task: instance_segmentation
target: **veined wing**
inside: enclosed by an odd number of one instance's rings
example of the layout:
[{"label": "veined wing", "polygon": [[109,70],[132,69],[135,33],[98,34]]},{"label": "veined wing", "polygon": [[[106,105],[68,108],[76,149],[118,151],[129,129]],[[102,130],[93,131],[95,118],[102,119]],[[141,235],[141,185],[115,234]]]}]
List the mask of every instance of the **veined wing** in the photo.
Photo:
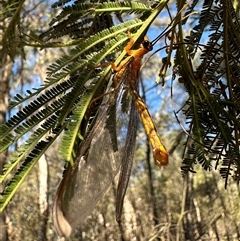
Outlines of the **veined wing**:
[{"label": "veined wing", "polygon": [[132,102],[132,98],[129,99],[128,108],[122,108],[126,103],[126,96],[125,92],[129,90],[124,88],[124,84],[120,84],[118,93],[109,94],[105,96],[99,110],[93,127],[88,135],[80,147],[79,155],[75,164],[67,169],[63,179],[58,189],[54,204],[53,213],[53,219],[56,230],[59,235],[67,237],[71,235],[72,231],[84,221],[92,212],[96,204],[111,185],[121,166],[121,171],[117,196],[117,217],[121,216],[122,204],[131,170],[134,151],[135,147],[136,131],[136,110]]}]

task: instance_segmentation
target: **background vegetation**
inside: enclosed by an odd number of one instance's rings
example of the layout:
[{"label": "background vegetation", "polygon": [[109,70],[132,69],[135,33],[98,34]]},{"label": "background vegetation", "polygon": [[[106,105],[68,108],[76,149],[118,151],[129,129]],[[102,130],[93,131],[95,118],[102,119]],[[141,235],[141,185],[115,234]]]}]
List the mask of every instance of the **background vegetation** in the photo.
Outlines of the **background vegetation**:
[{"label": "background vegetation", "polygon": [[[132,174],[124,202],[123,219],[123,226],[119,226],[115,219],[115,195],[118,177],[112,186],[87,220],[68,240],[240,240],[239,185],[239,60],[240,36],[238,19],[239,15],[239,7],[235,1],[195,1],[188,3],[181,1],[148,1],[122,2],[112,1],[103,6],[100,1],[81,1],[79,5],[75,2],[61,1],[57,3],[45,1],[2,1],[0,7],[1,54],[0,103],[0,138],[1,190],[3,194],[0,200],[2,209],[10,202],[1,214],[0,227],[0,240],[57,240],[51,217],[51,210],[55,194],[64,169],[63,154],[65,159],[74,160],[74,151],[78,146],[79,138],[72,133],[80,128],[74,124],[67,133],[65,128],[69,123],[69,119],[78,120],[87,104],[76,107],[76,100],[82,93],[84,84],[89,78],[81,79],[75,76],[85,76],[84,67],[96,65],[104,60],[115,59],[121,52],[127,41],[126,29],[130,27],[135,35],[135,39],[141,39],[147,30],[151,40],[162,35],[154,50],[162,48],[149,59],[150,54],[145,58],[146,62],[141,74],[143,81],[141,92],[153,116],[162,139],[170,154],[169,165],[162,170],[154,166],[151,151],[141,125],[138,130],[136,150]],[[89,101],[103,89],[100,84],[90,96],[81,96]],[[59,143],[71,143],[66,136],[71,137],[75,144],[73,148]],[[61,127],[52,131],[61,122]],[[76,115],[66,116],[73,111]],[[160,84],[155,83],[156,78],[160,80]],[[44,95],[44,101],[38,98]],[[160,85],[164,79],[165,86]]]}]

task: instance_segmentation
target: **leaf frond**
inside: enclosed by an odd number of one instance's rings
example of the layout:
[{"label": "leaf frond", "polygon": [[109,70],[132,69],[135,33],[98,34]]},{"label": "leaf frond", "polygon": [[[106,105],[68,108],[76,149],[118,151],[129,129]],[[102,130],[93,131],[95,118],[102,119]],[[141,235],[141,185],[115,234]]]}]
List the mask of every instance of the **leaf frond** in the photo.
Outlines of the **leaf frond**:
[{"label": "leaf frond", "polygon": [[[15,193],[24,180],[40,158],[46,151],[53,142],[54,142],[58,135],[54,135],[56,136],[47,136],[45,140],[42,140],[36,144],[29,154],[25,159],[21,166],[14,175],[10,182],[7,185],[3,191],[0,200],[0,212],[4,211],[3,210],[12,198]],[[7,169],[6,171],[5,169],[5,174],[0,177],[1,181],[5,178],[8,173],[15,167],[19,160],[15,160],[12,164],[8,164]],[[33,145],[33,143],[32,143],[28,145]],[[24,149],[26,150],[26,146]]]},{"label": "leaf frond", "polygon": [[[239,133],[240,123],[238,117],[240,113],[239,96],[239,75],[240,44],[239,46],[240,37],[239,30],[240,26],[232,5],[231,1],[204,1],[198,24],[194,28],[190,35],[186,39],[187,43],[192,43],[194,47],[193,51],[188,50],[181,46],[181,51],[186,51],[185,60],[180,52],[177,55],[176,60],[181,66],[180,59],[182,63],[189,64],[188,72],[185,72],[186,68],[180,68],[180,73],[186,81],[185,86],[189,95],[189,99],[184,112],[191,127],[189,132],[195,143],[192,145],[195,147],[188,152],[186,150],[186,159],[183,164],[182,172],[192,169],[195,162],[190,162],[189,153],[193,160],[198,160],[204,169],[211,169],[215,161],[216,166],[221,165],[220,172],[224,178],[228,179],[228,177],[239,164]],[[201,45],[201,61],[196,69],[191,68],[191,62],[199,49]],[[208,38],[208,42],[204,45],[200,43],[201,38],[206,31],[206,27],[209,33]]]},{"label": "leaf frond", "polygon": [[5,10],[12,14],[12,17],[9,23],[7,28],[4,32],[2,40],[2,43],[3,47],[7,52],[13,61],[14,61],[15,56],[21,51],[19,47],[20,37],[19,31],[18,28],[20,28],[20,13],[22,9],[22,5],[24,4],[25,0],[20,0],[22,1],[17,1],[16,4],[11,4],[8,9]]}]

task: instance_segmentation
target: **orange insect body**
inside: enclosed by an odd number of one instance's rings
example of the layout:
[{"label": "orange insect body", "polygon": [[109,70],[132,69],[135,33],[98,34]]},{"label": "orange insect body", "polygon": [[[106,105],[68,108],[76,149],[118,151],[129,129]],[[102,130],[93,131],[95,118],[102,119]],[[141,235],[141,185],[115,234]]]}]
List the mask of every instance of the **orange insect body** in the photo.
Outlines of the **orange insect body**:
[{"label": "orange insect body", "polygon": [[131,50],[134,43],[134,41],[129,31],[128,36],[130,40],[128,44],[125,48],[125,50],[129,56],[124,60],[117,66],[113,63],[111,63],[112,68],[117,72],[113,79],[115,86],[123,77],[129,64],[131,65],[126,77],[129,83],[130,91],[143,124],[144,128],[152,147],[155,164],[160,167],[168,164],[168,153],[161,140],[158,134],[155,126],[151,116],[148,110],[146,105],[138,93],[137,88],[137,83],[139,71],[141,67],[141,61],[143,56],[147,53],[152,50],[152,46],[147,37],[145,37],[144,41],[139,49],[135,50]]},{"label": "orange insect body", "polygon": [[[135,134],[131,134],[131,129],[125,136],[123,141],[112,141],[111,129],[116,128],[115,121],[107,123],[107,120],[110,120],[112,107],[117,103],[113,102],[117,101],[118,95],[117,95],[112,103],[107,97],[105,102],[100,106],[96,121],[86,138],[81,144],[76,160],[73,166],[68,166],[57,192],[54,202],[53,213],[53,218],[55,229],[60,236],[69,237],[75,228],[81,224],[92,211],[97,202],[103,195],[111,184],[119,170],[121,168],[118,186],[116,196],[116,219],[120,222],[124,198],[131,170],[134,146],[133,146]],[[151,116],[146,105],[140,96],[137,87],[138,76],[141,65],[141,60],[144,55],[152,50],[152,45],[146,38],[140,48],[136,50],[131,50],[134,42],[129,32],[130,43],[124,48],[129,56],[117,66],[113,63],[110,64],[116,72],[113,79],[115,86],[122,81],[126,81],[138,112],[153,150],[153,154],[156,165],[160,167],[168,164],[168,153],[161,141]],[[129,112],[123,115],[124,119],[123,127],[127,124],[130,129],[133,125],[133,133],[137,133],[135,131],[136,118],[131,108]],[[114,151],[112,144],[115,144],[119,149]],[[118,133],[114,130],[113,137]],[[106,115],[109,115],[109,119],[106,119]],[[98,154],[100,149],[102,153]]]},{"label": "orange insect body", "polygon": [[146,133],[151,144],[153,150],[153,154],[155,162],[156,165],[160,167],[168,164],[168,153],[161,140],[158,134],[150,114],[147,108],[145,103],[142,100],[138,93],[134,91],[133,95],[132,93],[134,100],[135,98],[135,104],[138,111],[144,127]]}]

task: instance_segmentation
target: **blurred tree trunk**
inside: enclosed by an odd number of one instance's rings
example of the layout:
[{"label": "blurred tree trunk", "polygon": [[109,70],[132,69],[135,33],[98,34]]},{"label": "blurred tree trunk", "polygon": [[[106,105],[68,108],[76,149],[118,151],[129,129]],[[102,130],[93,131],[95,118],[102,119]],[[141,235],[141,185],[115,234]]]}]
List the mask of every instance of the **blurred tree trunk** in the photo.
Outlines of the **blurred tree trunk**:
[{"label": "blurred tree trunk", "polygon": [[[193,183],[192,174],[188,172],[184,177],[183,191],[182,202],[181,213],[178,221],[176,235],[176,241],[186,240],[193,241],[195,240],[194,235],[194,230],[192,214],[192,207],[191,194],[193,187]],[[181,238],[184,236],[184,239]]]},{"label": "blurred tree trunk", "polygon": [[132,202],[129,200],[129,196],[127,195],[126,194],[124,201],[124,222],[125,226],[124,231],[125,235],[124,235],[126,240],[130,240],[134,239],[135,240],[139,240],[137,230],[137,218],[136,211],[138,210],[135,210],[133,204],[132,206]]},{"label": "blurred tree trunk", "polygon": [[192,211],[193,205],[191,197],[191,195],[193,188],[193,181],[192,174],[190,173],[188,173],[185,178],[184,181],[184,187],[185,185],[184,191],[186,192],[185,197],[185,209],[184,213],[185,213],[183,220],[183,228],[184,232],[185,240],[195,241],[194,232],[194,224],[193,226],[194,219],[192,216]]},{"label": "blurred tree trunk", "polygon": [[47,240],[47,224],[49,217],[48,198],[48,167],[46,157],[44,154],[39,160],[39,170],[38,174],[39,188],[39,206],[40,214],[39,231],[38,229],[39,234],[38,236],[41,241]]},{"label": "blurred tree trunk", "polygon": [[[222,216],[223,216],[223,222],[225,227],[226,236],[226,240],[230,241],[231,239],[231,232],[229,229],[227,221],[226,221],[228,217],[228,210],[227,206],[231,207],[231,203],[230,199],[228,202],[228,198],[227,194],[226,197],[223,196],[221,191],[219,189],[217,181],[214,175],[213,176],[213,184],[210,184],[211,185],[213,185],[214,183],[215,188],[215,192],[216,192],[219,199],[222,207],[223,209],[223,215],[222,214],[218,214]],[[211,205],[214,201],[211,193],[208,192],[207,194],[209,199],[209,202]],[[218,228],[215,228],[216,232],[215,233],[218,238],[219,236],[217,229]],[[219,217],[215,217],[216,221],[218,218]],[[207,183],[207,182],[206,180],[206,185],[210,185]],[[214,227],[216,224],[216,222],[214,222]],[[204,175],[206,176],[206,174],[204,171]],[[237,234],[237,229],[236,232]],[[233,206],[232,208],[234,208]],[[234,219],[233,220],[234,222]]]},{"label": "blurred tree trunk", "polygon": [[149,184],[149,188],[151,200],[152,208],[152,213],[154,224],[154,226],[158,226],[159,222],[159,219],[157,210],[156,199],[153,184],[152,170],[150,161],[151,151],[149,143],[147,141],[147,168]]},{"label": "blurred tree trunk", "polygon": [[[6,119],[6,114],[8,105],[9,91],[9,84],[11,72],[12,64],[12,62],[10,58],[2,47],[1,46],[0,53],[1,59],[0,68],[1,72],[0,81],[0,125],[4,123]],[[6,211],[0,213],[0,240],[3,241],[8,240],[7,230],[6,217]],[[4,172],[3,171],[3,167],[7,160],[7,152],[5,152],[0,154],[0,173]],[[6,20],[1,22],[1,29],[2,29],[1,33],[3,33],[7,26],[7,22]],[[1,193],[4,187],[4,183],[0,183],[0,193]]]},{"label": "blurred tree trunk", "polygon": [[[134,238],[138,241],[143,240],[145,236],[143,231],[144,229],[143,227],[141,215],[148,215],[148,214],[141,210],[139,208],[136,202],[137,201],[137,197],[136,192],[132,192],[132,190],[129,196],[130,200],[131,200],[131,204],[133,208],[136,219],[136,228],[135,232],[136,234],[136,238]],[[140,190],[140,187],[139,188]]]}]

